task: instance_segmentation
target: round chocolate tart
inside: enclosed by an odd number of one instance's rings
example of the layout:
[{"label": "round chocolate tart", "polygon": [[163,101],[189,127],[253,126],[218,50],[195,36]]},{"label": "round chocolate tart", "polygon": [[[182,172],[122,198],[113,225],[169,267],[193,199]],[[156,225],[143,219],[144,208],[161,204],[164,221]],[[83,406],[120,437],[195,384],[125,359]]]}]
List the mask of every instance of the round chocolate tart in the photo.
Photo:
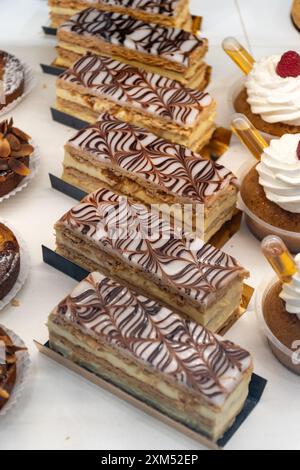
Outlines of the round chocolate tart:
[{"label": "round chocolate tart", "polygon": [[0,51],[0,110],[4,108],[11,103],[16,99],[23,94],[24,90],[25,80],[25,74],[24,67],[18,58],[4,51]]},{"label": "round chocolate tart", "polygon": [[[298,359],[297,361],[293,360],[293,353],[297,354],[297,351],[294,345],[300,343],[300,321],[296,315],[289,314],[286,310],[285,303],[279,296],[282,289],[282,283],[277,281],[269,290],[265,298],[263,308],[263,314],[265,322],[269,329],[278,341],[284,347],[282,347],[269,339],[269,343],[273,353],[279,361],[289,369],[300,375],[300,366]],[[286,347],[291,352],[287,354],[285,353]]]},{"label": "round chocolate tart", "polygon": [[[260,219],[269,224],[280,229],[290,232],[300,233],[300,214],[291,213],[283,209],[273,202],[267,199],[264,189],[259,183],[259,176],[255,166],[250,171],[243,180],[240,191],[242,199],[247,208]],[[260,238],[263,238],[266,234],[262,233]]]},{"label": "round chocolate tart", "polygon": [[10,292],[17,280],[20,270],[20,248],[15,236],[14,235],[11,230],[4,225],[0,223],[0,301]]},{"label": "round chocolate tart", "polygon": [[20,182],[30,173],[29,166],[29,159],[34,150],[33,146],[29,143],[30,137],[18,128],[14,127],[12,118],[10,121],[4,121],[0,123],[0,197],[6,195],[19,185]]},{"label": "round chocolate tart", "polygon": [[244,88],[237,97],[234,102],[234,107],[237,112],[245,115],[255,127],[259,130],[263,132],[277,137],[281,137],[286,134],[295,134],[300,133],[300,126],[296,126],[290,125],[283,123],[268,123],[262,119],[259,115],[252,113],[251,108],[247,100],[248,96],[247,94],[247,90]]}]

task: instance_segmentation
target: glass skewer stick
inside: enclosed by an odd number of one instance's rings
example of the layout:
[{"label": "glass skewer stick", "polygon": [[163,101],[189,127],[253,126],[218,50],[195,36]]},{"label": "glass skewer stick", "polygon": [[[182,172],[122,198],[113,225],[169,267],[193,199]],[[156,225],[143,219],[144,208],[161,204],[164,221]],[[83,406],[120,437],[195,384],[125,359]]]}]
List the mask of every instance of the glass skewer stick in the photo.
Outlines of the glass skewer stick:
[{"label": "glass skewer stick", "polygon": [[244,145],[251,153],[257,160],[260,160],[262,154],[265,148],[268,147],[268,143],[266,141],[260,133],[244,115],[236,113],[233,116],[231,124],[231,127],[233,131]]},{"label": "glass skewer stick", "polygon": [[238,40],[233,37],[228,37],[223,40],[222,45],[223,49],[227,54],[237,65],[242,71],[246,75],[248,75],[252,69],[255,62],[254,58],[251,55],[242,45]]},{"label": "glass skewer stick", "polygon": [[283,241],[278,237],[274,235],[270,235],[265,238],[262,242],[262,251],[267,260],[270,264],[279,278],[283,283],[289,283],[294,275],[297,271],[297,266],[291,254]]}]

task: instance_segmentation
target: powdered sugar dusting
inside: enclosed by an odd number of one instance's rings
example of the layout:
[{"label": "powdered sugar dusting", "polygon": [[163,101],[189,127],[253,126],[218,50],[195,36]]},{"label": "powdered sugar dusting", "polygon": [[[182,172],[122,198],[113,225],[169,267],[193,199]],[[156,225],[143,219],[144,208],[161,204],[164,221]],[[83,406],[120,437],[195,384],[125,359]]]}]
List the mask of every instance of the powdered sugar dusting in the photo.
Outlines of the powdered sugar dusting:
[{"label": "powdered sugar dusting", "polygon": [[24,68],[20,61],[15,57],[9,54],[6,57],[5,63],[3,80],[4,84],[4,92],[6,95],[14,93],[20,86],[24,78]]}]

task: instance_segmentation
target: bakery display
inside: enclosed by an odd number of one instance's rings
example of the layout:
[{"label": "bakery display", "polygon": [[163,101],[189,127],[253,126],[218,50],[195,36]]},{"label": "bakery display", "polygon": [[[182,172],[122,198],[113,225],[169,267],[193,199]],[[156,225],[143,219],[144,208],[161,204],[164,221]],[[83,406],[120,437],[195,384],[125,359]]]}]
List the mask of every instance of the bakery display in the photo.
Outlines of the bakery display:
[{"label": "bakery display", "polygon": [[96,122],[100,113],[108,112],[119,119],[144,128],[163,138],[172,142],[178,143],[195,151],[199,150],[207,144],[211,138],[215,129],[216,103],[208,93],[185,88],[179,83],[170,79],[135,68],[106,57],[87,55],[78,60],[75,64],[58,78],[56,88],[56,109],[91,123]]},{"label": "bakery display", "polygon": [[[192,231],[194,226],[200,231],[196,234],[207,242],[222,227],[225,222],[231,219],[235,212],[238,188],[236,177],[224,167],[200,156],[185,148],[163,140],[146,130],[121,121],[106,113],[99,115],[98,122],[78,131],[65,145],[64,169],[62,178],[69,183],[80,188],[88,193],[92,192],[102,186],[129,197],[135,202],[139,202],[149,205],[159,205],[169,218],[171,213],[181,226],[183,221],[182,216],[186,204],[192,207],[186,222],[185,229]],[[195,223],[199,209],[203,215],[202,205],[204,205],[204,226]]]},{"label": "bakery display", "polygon": [[88,52],[103,56],[108,56],[114,59],[135,67],[140,67],[152,73],[157,73],[170,79],[179,81],[183,86],[202,90],[207,86],[210,74],[210,69],[204,61],[204,57],[208,49],[208,40],[183,30],[166,27],[133,19],[126,15],[104,12],[90,8],[75,15],[58,28],[57,36],[58,40],[56,66],[71,67],[73,63]]},{"label": "bakery display", "polygon": [[92,7],[101,11],[126,14],[133,18],[147,22],[160,24],[168,27],[181,28],[187,30],[191,30],[191,16],[189,12],[189,0],[71,0],[48,0],[50,12],[51,25],[56,28],[66,21],[72,16],[87,8]]},{"label": "bakery display", "polygon": [[[0,326],[0,411],[8,401],[14,388],[16,382],[17,374],[17,353],[25,350],[25,348],[16,346],[13,342],[9,335],[4,328]],[[1,270],[1,250],[0,252],[0,272]]]},{"label": "bakery display", "polygon": [[295,26],[298,30],[300,33],[300,0],[295,0],[293,1],[292,12],[292,19]]},{"label": "bakery display", "polygon": [[237,112],[245,114],[254,125],[258,129],[273,136],[280,137],[286,134],[295,134],[300,133],[300,107],[299,98],[300,76],[300,55],[294,51],[289,51],[282,55],[273,55],[262,59],[256,62],[246,79],[245,88],[240,92],[235,100],[234,105]]},{"label": "bakery display", "polygon": [[48,322],[50,346],[68,358],[111,382],[177,420],[217,441],[231,425],[243,407],[248,393],[248,387],[252,373],[252,362],[250,354],[236,345],[217,336],[190,320],[185,319],[166,308],[109,278],[97,272],[93,272],[74,289],[51,313]]},{"label": "bakery display", "polygon": [[29,161],[34,149],[30,143],[30,137],[18,128],[14,126],[13,119],[5,120],[0,123],[0,197],[1,197],[9,193],[20,184],[20,183],[30,172]]},{"label": "bakery display", "polygon": [[205,243],[200,239],[173,227],[156,210],[151,210],[144,205],[131,203],[125,196],[120,196],[107,189],[99,189],[84,199],[61,218],[55,225],[56,237],[56,252],[90,271],[99,270],[139,290],[143,293],[188,316],[214,331],[218,331],[239,315],[244,278],[248,277],[248,272],[237,263],[235,259],[221,251]]},{"label": "bakery display", "polygon": [[10,229],[1,223],[0,224],[0,301],[11,291],[17,280],[20,270],[20,248],[16,238]]},{"label": "bakery display", "polygon": [[15,100],[22,95],[24,91],[25,79],[25,72],[24,67],[20,60],[15,56],[4,51],[0,50],[0,111],[2,110]]},{"label": "bakery display", "polygon": [[299,347],[300,329],[300,255],[298,254],[294,259],[281,239],[275,236],[270,236],[262,241],[262,248],[264,253],[277,275],[279,279],[271,281],[263,293],[258,295],[257,307],[261,322],[271,348],[274,354],[281,363],[294,372],[300,375]]}]

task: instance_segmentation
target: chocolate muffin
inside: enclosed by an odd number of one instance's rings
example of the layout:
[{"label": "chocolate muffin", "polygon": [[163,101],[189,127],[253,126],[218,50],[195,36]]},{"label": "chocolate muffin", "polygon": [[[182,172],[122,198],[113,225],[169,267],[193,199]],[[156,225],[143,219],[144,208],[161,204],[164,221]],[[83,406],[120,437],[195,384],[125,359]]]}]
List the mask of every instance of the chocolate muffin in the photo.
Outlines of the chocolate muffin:
[{"label": "chocolate muffin", "polygon": [[0,301],[10,292],[17,280],[20,270],[20,248],[15,236],[10,229],[9,229],[4,225],[0,223]]}]

